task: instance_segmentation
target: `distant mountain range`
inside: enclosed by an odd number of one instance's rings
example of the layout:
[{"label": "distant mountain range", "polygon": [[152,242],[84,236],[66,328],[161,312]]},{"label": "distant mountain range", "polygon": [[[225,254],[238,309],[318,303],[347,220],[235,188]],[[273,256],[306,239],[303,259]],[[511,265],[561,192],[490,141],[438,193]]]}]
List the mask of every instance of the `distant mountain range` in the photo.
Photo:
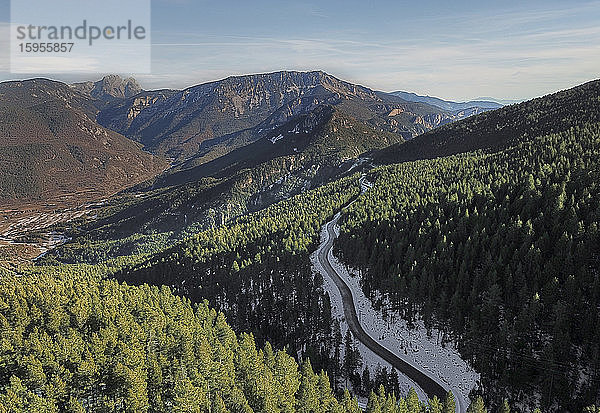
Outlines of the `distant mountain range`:
[{"label": "distant mountain range", "polygon": [[401,91],[394,92],[391,92],[392,95],[397,96],[409,102],[418,102],[425,103],[450,111],[457,111],[476,108],[480,109],[481,111],[497,109],[504,105],[500,102],[490,98],[483,98],[480,100],[475,100],[464,102],[456,102],[444,100],[436,97],[424,96],[413,93]]},{"label": "distant mountain range", "polygon": [[421,159],[437,158],[481,149],[490,150],[498,150],[528,136],[541,136],[545,134],[562,132],[576,125],[600,123],[600,112],[596,111],[600,89],[600,81],[593,81],[573,88],[517,104],[506,106],[494,111],[485,113],[467,120],[438,128],[422,135],[418,138],[400,145],[395,144],[375,154],[375,160],[385,163],[396,163]]}]

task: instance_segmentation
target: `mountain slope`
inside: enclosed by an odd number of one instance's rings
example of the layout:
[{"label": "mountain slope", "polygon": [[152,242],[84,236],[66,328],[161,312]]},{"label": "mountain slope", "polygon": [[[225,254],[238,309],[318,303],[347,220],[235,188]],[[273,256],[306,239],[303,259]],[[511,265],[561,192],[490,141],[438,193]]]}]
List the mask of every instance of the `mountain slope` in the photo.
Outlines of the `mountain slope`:
[{"label": "mountain slope", "polygon": [[382,132],[349,116],[332,106],[327,105],[318,107],[311,112],[294,117],[282,125],[270,131],[262,138],[250,144],[234,150],[223,156],[207,163],[199,163],[193,158],[156,180],[154,186],[167,186],[191,182],[210,176],[217,178],[227,177],[243,169],[256,168],[260,165],[278,158],[286,157],[290,158],[290,164],[294,165],[291,170],[300,168],[309,163],[311,168],[336,167],[345,160],[354,159],[365,152],[378,148],[384,148],[394,143],[403,141],[399,135],[388,132]]},{"label": "mountain slope", "polygon": [[[304,191],[309,190],[350,172],[362,163],[359,157],[366,152],[385,147],[402,139],[399,135],[379,130],[356,120],[331,106],[321,106],[307,114],[296,116],[261,139],[204,164],[193,159],[158,176],[153,180],[139,185],[120,198],[109,201],[112,212],[108,212],[71,235],[75,241],[57,251],[63,261],[72,262],[83,259],[95,262],[113,254],[122,255],[139,249],[141,244],[148,243],[148,248],[159,249],[163,244],[156,241],[154,233],[176,231],[169,243],[194,232],[225,223],[250,211],[255,211]],[[111,247],[101,244],[97,248],[99,254],[90,251],[88,241],[101,242],[108,239],[114,241],[123,238],[123,242]],[[144,238],[141,234],[154,234]],[[137,234],[135,241],[128,241]]]},{"label": "mountain slope", "polygon": [[55,203],[72,206],[80,202],[101,198],[133,184],[148,179],[165,168],[165,162],[143,151],[139,145],[112,131],[102,127],[94,121],[96,110],[94,102],[62,83],[39,79],[18,82],[0,82],[0,195],[5,205],[18,205],[29,202],[40,204]]}]

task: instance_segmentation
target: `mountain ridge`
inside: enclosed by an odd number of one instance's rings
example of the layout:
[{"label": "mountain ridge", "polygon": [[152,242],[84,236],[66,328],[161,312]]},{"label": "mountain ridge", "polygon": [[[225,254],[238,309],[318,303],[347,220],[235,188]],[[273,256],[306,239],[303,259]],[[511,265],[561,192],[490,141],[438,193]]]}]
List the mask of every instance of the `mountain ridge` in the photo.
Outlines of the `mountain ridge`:
[{"label": "mountain ridge", "polygon": [[437,97],[421,95],[412,92],[396,91],[389,94],[400,97],[408,101],[427,103],[441,108],[446,110],[455,111],[468,109],[477,107],[482,109],[489,110],[497,109],[505,105],[493,100],[486,100],[478,99],[462,102],[458,102],[442,99]]},{"label": "mountain ridge", "polygon": [[185,89],[166,93],[146,92],[126,102],[104,108],[97,117],[101,124],[143,144],[150,152],[172,158],[176,162],[181,162],[210,147],[212,142],[222,142],[228,135],[232,142],[249,143],[262,137],[255,128],[269,118],[269,127],[276,127],[295,115],[306,113],[323,104],[335,105],[350,115],[387,131],[401,134],[406,140],[437,126],[468,116],[470,113],[449,113],[439,108],[422,103],[409,102],[394,96],[341,80],[322,71],[299,72],[295,71],[279,71],[270,73],[236,76],[192,86]]},{"label": "mountain ridge", "polygon": [[[382,163],[396,163],[421,159],[428,159],[477,150],[487,150],[494,151],[502,148],[510,142],[527,136],[561,132],[575,125],[600,122],[600,113],[592,109],[597,107],[600,101],[600,80],[594,80],[575,87],[550,94],[524,102],[507,106],[447,125],[443,125],[408,142],[404,145],[393,145],[375,154],[373,159]],[[528,130],[526,136],[522,136],[522,130]],[[551,106],[550,101],[554,102]]]}]

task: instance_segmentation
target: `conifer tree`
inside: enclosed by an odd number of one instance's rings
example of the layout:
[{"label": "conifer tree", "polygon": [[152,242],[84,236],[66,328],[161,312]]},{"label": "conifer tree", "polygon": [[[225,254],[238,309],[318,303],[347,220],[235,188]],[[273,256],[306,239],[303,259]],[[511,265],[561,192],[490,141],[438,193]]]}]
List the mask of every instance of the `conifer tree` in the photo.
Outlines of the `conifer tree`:
[{"label": "conifer tree", "polygon": [[487,413],[487,409],[485,407],[483,400],[481,396],[478,396],[475,401],[472,402],[469,406],[467,410],[467,413]]},{"label": "conifer tree", "polygon": [[420,413],[422,410],[421,402],[420,402],[417,394],[414,388],[410,388],[409,392],[406,398],[407,407],[409,412],[412,413]]},{"label": "conifer tree", "polygon": [[443,405],[443,413],[455,413],[456,411],[456,405],[454,397],[452,392],[450,391],[446,394],[446,398]]},{"label": "conifer tree", "polygon": [[505,399],[500,407],[498,411],[500,413],[510,413],[511,411],[507,400]]}]

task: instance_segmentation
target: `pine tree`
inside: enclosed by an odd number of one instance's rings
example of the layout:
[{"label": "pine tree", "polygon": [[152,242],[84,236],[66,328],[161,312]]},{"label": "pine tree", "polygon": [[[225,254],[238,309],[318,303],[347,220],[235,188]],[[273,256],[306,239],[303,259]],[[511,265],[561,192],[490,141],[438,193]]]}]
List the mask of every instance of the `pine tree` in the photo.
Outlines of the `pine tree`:
[{"label": "pine tree", "polygon": [[363,394],[369,394],[369,393],[372,389],[372,384],[370,376],[370,372],[368,366],[365,366],[362,376],[362,384]]},{"label": "pine tree", "polygon": [[510,411],[511,411],[507,400],[504,400],[502,405],[500,407],[498,411],[500,413],[510,413]]},{"label": "pine tree", "polygon": [[398,401],[397,405],[398,409],[398,413],[410,413],[408,409],[407,403],[405,398],[400,398]]},{"label": "pine tree", "polygon": [[214,413],[229,413],[229,411],[226,406],[224,401],[218,393],[214,395],[213,400],[211,412]]},{"label": "pine tree", "polygon": [[86,411],[82,404],[79,401],[72,397],[70,397],[69,400],[66,405],[65,409],[67,413],[85,413]]},{"label": "pine tree", "polygon": [[302,366],[302,374],[300,382],[300,386],[298,391],[297,398],[296,409],[298,413],[314,413],[318,411],[319,405],[317,389],[317,378],[313,371],[309,360],[307,359]]},{"label": "pine tree", "polygon": [[419,413],[422,411],[422,407],[417,394],[414,388],[410,388],[409,392],[406,399],[407,407],[409,412],[412,413]]},{"label": "pine tree", "polygon": [[342,401],[341,404],[343,409],[345,413],[360,413],[361,409],[359,408],[358,403],[356,399],[352,399],[348,390],[349,389],[345,389],[342,397]]},{"label": "pine tree", "polygon": [[202,390],[194,386],[188,378],[179,377],[176,381],[174,390],[173,411],[175,413],[190,413],[203,412],[210,405],[208,399]]},{"label": "pine tree", "polygon": [[352,336],[348,329],[345,336],[345,350],[343,366],[344,366],[344,376],[346,380],[346,387],[348,384],[348,380],[352,378],[357,370],[362,364],[359,351],[355,347]]},{"label": "pine tree", "polygon": [[438,396],[434,396],[428,403],[429,407],[427,412],[430,413],[442,413],[443,411],[443,403],[436,397]]},{"label": "pine tree", "polygon": [[380,396],[376,395],[374,391],[371,391],[368,400],[367,408],[366,409],[366,413],[383,413],[381,407],[379,397]]},{"label": "pine tree", "polygon": [[443,413],[455,413],[456,411],[456,405],[454,397],[451,391],[449,391],[446,396],[446,400],[444,402],[443,409]]},{"label": "pine tree", "polygon": [[470,404],[467,410],[467,413],[487,413],[487,409],[485,407],[483,400],[481,396],[478,396],[476,400]]},{"label": "pine tree", "polygon": [[390,392],[394,393],[395,395],[399,395],[400,393],[399,376],[397,370],[393,367],[391,367],[390,372],[389,378]]}]

